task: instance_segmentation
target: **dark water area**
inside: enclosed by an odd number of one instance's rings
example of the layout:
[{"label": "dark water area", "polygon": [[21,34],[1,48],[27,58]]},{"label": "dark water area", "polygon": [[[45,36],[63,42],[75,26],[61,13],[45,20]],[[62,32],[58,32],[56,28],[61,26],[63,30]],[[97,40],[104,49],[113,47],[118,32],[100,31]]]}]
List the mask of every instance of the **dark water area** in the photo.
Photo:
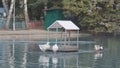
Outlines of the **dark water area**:
[{"label": "dark water area", "polygon": [[[42,44],[46,42],[47,41],[22,41],[18,40],[6,41],[1,40],[0,43],[0,68],[120,68],[120,37],[105,37],[107,36],[96,37],[90,36],[92,37],[81,37],[79,43],[80,50],[77,52],[58,52],[55,54],[52,52],[44,52],[46,53],[41,52],[38,46],[40,44]],[[94,45],[97,44],[103,46],[104,50],[105,51],[99,52],[95,52],[94,49]],[[75,41],[74,39],[73,41]]]}]

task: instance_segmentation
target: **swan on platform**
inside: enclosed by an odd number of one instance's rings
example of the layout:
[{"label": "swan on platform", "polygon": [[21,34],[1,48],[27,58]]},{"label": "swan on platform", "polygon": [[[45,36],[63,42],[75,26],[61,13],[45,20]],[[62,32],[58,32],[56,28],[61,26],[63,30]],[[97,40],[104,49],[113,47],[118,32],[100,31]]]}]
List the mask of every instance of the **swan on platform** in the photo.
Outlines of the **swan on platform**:
[{"label": "swan on platform", "polygon": [[52,49],[55,54],[58,50],[58,47],[56,43],[55,45],[53,45]]},{"label": "swan on platform", "polygon": [[50,43],[49,42],[45,43],[47,44],[39,45],[40,50],[44,52],[48,49],[50,48]]},{"label": "swan on platform", "polygon": [[97,52],[98,51],[103,50],[103,46],[97,45],[95,45],[94,48]]}]

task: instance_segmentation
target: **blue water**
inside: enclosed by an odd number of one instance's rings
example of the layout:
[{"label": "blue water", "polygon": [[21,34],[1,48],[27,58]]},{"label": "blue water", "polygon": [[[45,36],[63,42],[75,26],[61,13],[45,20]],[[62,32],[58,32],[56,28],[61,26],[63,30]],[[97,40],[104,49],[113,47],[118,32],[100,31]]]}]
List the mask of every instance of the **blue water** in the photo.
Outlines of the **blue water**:
[{"label": "blue water", "polygon": [[[1,39],[0,44],[0,68],[120,68],[120,38],[118,37],[86,37],[84,38],[80,38],[79,44],[80,48],[79,52],[57,52],[57,54],[55,54],[52,52],[44,52],[46,53],[41,52],[38,46],[40,44],[45,43],[42,41],[21,41],[19,40],[3,41]],[[97,44],[98,44],[104,47],[104,51],[102,52],[97,52],[99,53],[94,52],[94,45]]]}]

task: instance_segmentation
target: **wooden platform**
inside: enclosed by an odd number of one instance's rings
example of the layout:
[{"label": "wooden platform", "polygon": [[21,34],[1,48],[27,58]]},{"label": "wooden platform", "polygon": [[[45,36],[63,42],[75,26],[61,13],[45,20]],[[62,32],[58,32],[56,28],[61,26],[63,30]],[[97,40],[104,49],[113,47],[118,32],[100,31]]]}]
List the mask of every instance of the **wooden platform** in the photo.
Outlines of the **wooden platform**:
[{"label": "wooden platform", "polygon": [[[57,52],[75,52],[79,51],[79,48],[77,46],[73,46],[65,45],[67,46],[62,45],[64,46],[58,46],[58,48],[59,48]],[[51,48],[47,51],[52,51],[52,48]]]}]

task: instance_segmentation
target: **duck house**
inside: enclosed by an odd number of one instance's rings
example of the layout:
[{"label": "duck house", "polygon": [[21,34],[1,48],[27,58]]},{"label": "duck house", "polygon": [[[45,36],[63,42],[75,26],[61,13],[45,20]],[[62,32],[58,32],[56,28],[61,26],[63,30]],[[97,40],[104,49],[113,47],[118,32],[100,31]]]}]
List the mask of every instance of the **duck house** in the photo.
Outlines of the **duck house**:
[{"label": "duck house", "polygon": [[[57,20],[47,28],[48,32],[54,31],[55,33],[56,31],[56,39],[55,44],[59,45],[58,46],[58,51],[69,52],[78,51],[79,49],[79,29],[80,31],[79,27],[76,26],[72,21],[68,20]],[[74,42],[71,41],[71,35],[74,35],[72,33],[76,34],[75,35],[74,38],[76,38],[75,43],[75,44],[76,45],[70,44]],[[60,33],[61,33],[61,37],[60,37],[62,41],[59,43],[58,40],[57,34]],[[48,38],[49,40],[50,34],[47,34],[49,35]]]}]

